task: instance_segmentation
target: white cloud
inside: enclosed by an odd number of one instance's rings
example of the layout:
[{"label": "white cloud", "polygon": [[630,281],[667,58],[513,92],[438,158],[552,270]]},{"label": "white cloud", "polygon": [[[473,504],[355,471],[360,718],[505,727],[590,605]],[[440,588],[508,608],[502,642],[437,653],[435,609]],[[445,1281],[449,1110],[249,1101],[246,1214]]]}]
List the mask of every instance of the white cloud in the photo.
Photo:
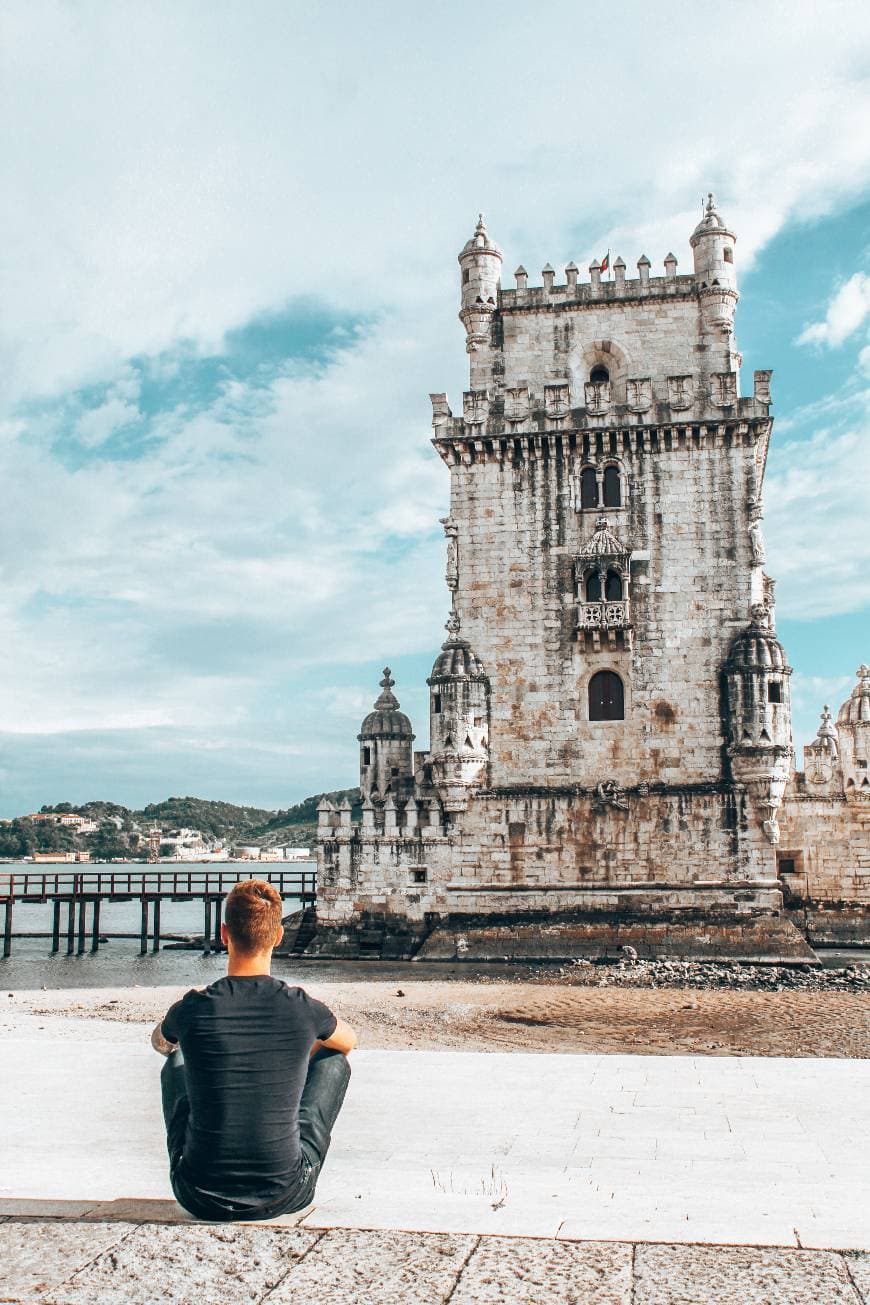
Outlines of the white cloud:
[{"label": "white cloud", "polygon": [[[814,344],[835,347],[840,345],[861,326],[870,314],[870,277],[862,272],[856,272],[840,287],[829,302],[824,320],[808,325],[798,338],[797,344]],[[867,352],[866,348],[862,353],[862,360]]]},{"label": "white cloud", "polygon": [[[606,56],[590,40],[588,12],[568,0],[556,0],[544,10],[481,0],[474,13],[485,40],[469,39],[466,7],[454,1],[428,9],[397,4],[312,6],[265,1],[257,6],[125,2],[83,7],[13,1],[4,7],[6,119],[17,125],[4,139],[6,195],[1,234],[6,332],[0,350],[0,375],[9,398],[62,390],[105,375],[131,355],[161,353],[182,338],[205,350],[218,347],[227,330],[297,294],[316,294],[344,307],[413,306],[439,287],[444,303],[455,283],[455,256],[481,206],[512,267],[583,261],[609,244],[632,265],[644,250],[657,265],[671,245],[685,268],[701,195],[712,186],[737,232],[742,267],[789,217],[811,218],[864,188],[870,167],[870,93],[861,56],[870,34],[867,6],[846,3],[838,21],[811,0],[766,8],[763,23],[748,0],[723,8],[621,3]],[[553,58],[553,32],[569,57]],[[711,50],[726,82],[711,74]]]},{"label": "white cloud", "polygon": [[[870,421],[867,414],[870,390],[853,397],[851,423],[817,429],[812,438],[772,447],[765,483],[766,521],[770,573],[777,578],[778,609],[783,616],[808,619],[855,611],[870,603],[870,535],[867,530],[866,496],[863,487],[870,483]],[[855,409],[863,403],[865,412],[856,416]]]}]

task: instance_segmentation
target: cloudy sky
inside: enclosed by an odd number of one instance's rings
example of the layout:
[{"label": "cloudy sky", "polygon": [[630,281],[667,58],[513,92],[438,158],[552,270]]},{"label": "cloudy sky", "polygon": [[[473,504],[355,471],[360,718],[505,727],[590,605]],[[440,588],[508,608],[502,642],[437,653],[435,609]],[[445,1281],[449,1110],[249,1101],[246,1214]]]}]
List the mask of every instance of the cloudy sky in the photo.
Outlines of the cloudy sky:
[{"label": "cloudy sky", "polygon": [[133,805],[183,792],[275,807],[356,778],[356,729],[389,659],[402,701],[425,736],[425,682],[447,609],[439,518],[447,507],[448,477],[429,446],[430,389],[460,401],[467,363],[459,322],[456,255],[482,208],[511,268],[587,263],[609,247],[632,267],[643,251],[657,268],[671,247],[685,270],[701,195],[712,188],[738,236],[738,337],[747,371],[772,365],[777,422],[766,491],[768,568],[778,580],[779,629],[793,665],[797,744],[812,736],[822,702],[845,697],[859,661],[870,659],[870,420],[870,7],[862,3],[542,3],[300,3],[295,0],[6,1],[2,8],[3,186],[0,201],[0,484],[0,816],[56,801],[106,797]]}]

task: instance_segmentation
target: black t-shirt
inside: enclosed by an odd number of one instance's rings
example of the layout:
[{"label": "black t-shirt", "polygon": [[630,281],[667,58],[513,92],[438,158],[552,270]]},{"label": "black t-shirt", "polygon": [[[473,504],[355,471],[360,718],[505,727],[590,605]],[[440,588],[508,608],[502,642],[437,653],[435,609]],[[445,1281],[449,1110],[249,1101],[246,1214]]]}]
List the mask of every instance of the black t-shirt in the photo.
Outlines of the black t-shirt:
[{"label": "black t-shirt", "polygon": [[178,1173],[185,1187],[205,1205],[233,1214],[272,1206],[299,1186],[303,1169],[299,1138],[298,1111],[314,1040],[330,1038],[338,1022],[326,1005],[280,980],[267,976],[225,976],[202,990],[192,990],[170,1008],[161,1025],[164,1038],[180,1043],[185,1065],[190,1110]]}]

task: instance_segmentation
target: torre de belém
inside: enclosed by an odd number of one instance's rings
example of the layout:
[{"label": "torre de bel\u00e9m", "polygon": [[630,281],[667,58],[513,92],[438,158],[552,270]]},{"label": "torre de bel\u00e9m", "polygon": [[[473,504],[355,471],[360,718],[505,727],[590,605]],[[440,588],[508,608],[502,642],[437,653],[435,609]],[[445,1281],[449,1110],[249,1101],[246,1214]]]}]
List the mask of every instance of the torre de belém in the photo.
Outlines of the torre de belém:
[{"label": "torre de bel\u00e9m", "polygon": [[309,950],[344,955],[543,959],[598,953],[629,943],[643,954],[812,959],[809,942],[866,940],[870,900],[870,674],[865,666],[835,723],[826,708],[818,735],[795,772],[790,713],[790,665],[775,632],[774,582],[764,571],[762,488],[772,425],[769,371],[754,371],[750,394],[743,394],[733,326],[738,300],[734,236],[711,197],[691,239],[693,271],[680,275],[672,253],[657,277],[644,255],[631,279],[619,257],[606,279],[596,260],[585,283],[570,262],[562,285],[548,264],[537,287],[519,266],[512,289],[501,288],[502,255],[481,220],[460,254],[461,311],[471,372],[460,415],[454,416],[444,394],[432,394],[435,447],[450,472],[452,506],[444,524],[451,605],[445,641],[430,675],[430,748],[414,752],[412,723],[399,707],[389,669],[359,735],[362,813],[323,801],[319,809],[317,930]]}]

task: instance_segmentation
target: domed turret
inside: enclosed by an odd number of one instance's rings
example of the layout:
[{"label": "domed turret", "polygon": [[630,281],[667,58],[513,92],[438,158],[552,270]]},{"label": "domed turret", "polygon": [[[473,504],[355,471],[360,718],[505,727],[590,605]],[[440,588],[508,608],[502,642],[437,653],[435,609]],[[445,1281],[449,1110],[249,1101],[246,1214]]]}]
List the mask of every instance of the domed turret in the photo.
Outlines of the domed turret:
[{"label": "domed turret", "polygon": [[765,834],[771,843],[778,841],[777,813],[789,774],[792,754],[789,678],[791,674],[783,648],[771,627],[768,609],[761,605],[752,607],[751,622],[733,641],[724,669],[725,687],[725,734],[733,778],[758,805]]},{"label": "domed turret", "polygon": [[832,783],[839,761],[839,748],[837,731],[827,704],[825,704],[815,739],[804,747],[804,772],[807,781],[814,785],[827,785]]},{"label": "domed turret", "polygon": [[837,720],[841,759],[846,796],[870,800],[870,667],[862,663],[857,672],[857,682],[849,697],[840,707]]},{"label": "domed turret", "polygon": [[489,703],[489,683],[484,667],[466,640],[461,637],[459,615],[453,611],[446,625],[448,637],[436,659],[428,683],[430,690],[430,758],[432,765],[432,782],[438,790],[447,811],[460,811],[466,806],[468,787],[480,780],[488,759]]},{"label": "domed turret", "polygon": [[384,797],[388,792],[394,792],[401,787],[402,781],[411,777],[413,773],[412,743],[415,737],[409,718],[398,709],[400,705],[392,691],[395,682],[392,678],[390,668],[386,666],[380,684],[382,691],[374,704],[373,710],[364,718],[358,738],[360,743],[360,787],[364,795]]},{"label": "domed turret", "polygon": [[502,258],[501,252],[488,235],[483,215],[480,214],[475,233],[466,243],[458,257],[461,269],[461,307],[459,316],[466,330],[466,348],[470,354],[489,344],[491,319],[497,308]]},{"label": "domed turret", "polygon": [[703,217],[695,229],[690,241],[694,256],[694,270],[699,289],[703,317],[709,329],[722,329],[729,335],[733,329],[734,313],[738,299],[734,255],[735,234],[726,227],[710,192]]}]

